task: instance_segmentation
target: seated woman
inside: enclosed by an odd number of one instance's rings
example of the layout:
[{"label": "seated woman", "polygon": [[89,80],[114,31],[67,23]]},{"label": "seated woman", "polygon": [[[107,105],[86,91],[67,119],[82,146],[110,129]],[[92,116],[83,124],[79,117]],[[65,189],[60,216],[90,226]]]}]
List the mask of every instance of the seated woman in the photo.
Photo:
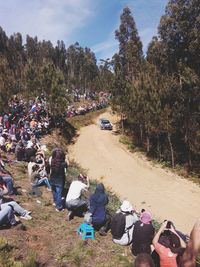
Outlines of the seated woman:
[{"label": "seated woman", "polygon": [[[124,217],[124,222],[125,222],[124,226],[123,233],[120,238],[116,238],[113,234],[113,242],[120,245],[128,245],[132,242],[133,232],[135,222],[139,220],[139,219],[135,212],[133,208],[129,201],[125,200],[120,207],[120,208],[114,216],[113,218],[116,218],[116,220],[120,220],[120,216],[119,218],[118,214],[122,214]],[[112,225],[114,222],[114,227],[113,228],[117,230],[115,227],[117,224],[116,222],[112,220],[113,222],[112,224],[111,222],[111,233],[112,231]],[[118,217],[119,219],[117,219]]]},{"label": "seated woman", "polygon": [[163,267],[177,267],[177,256],[182,254],[186,245],[184,241],[182,239],[177,233],[174,227],[171,222],[167,221],[163,222],[159,230],[156,234],[153,240],[153,245],[160,258],[160,266]]},{"label": "seated woman", "polygon": [[91,195],[90,200],[90,206],[91,218],[91,222],[94,228],[94,229],[99,230],[100,235],[101,235],[105,236],[109,230],[110,229],[111,217],[110,215],[106,213],[106,206],[108,203],[109,202],[107,194],[105,193],[105,189],[103,184],[101,183],[99,184],[97,184],[96,188],[95,193]]},{"label": "seated woman", "polygon": [[152,224],[152,217],[150,213],[151,212],[144,211],[141,213],[140,220],[135,223],[133,232],[132,247],[132,251],[133,255],[137,256],[140,253],[144,253],[151,254],[151,246],[155,230]]},{"label": "seated woman", "polygon": [[51,191],[51,186],[48,178],[46,173],[43,169],[41,170],[40,171],[40,166],[36,164],[35,163],[32,167],[32,171],[30,176],[31,182],[33,188],[38,187],[43,185],[47,186],[48,190]]}]

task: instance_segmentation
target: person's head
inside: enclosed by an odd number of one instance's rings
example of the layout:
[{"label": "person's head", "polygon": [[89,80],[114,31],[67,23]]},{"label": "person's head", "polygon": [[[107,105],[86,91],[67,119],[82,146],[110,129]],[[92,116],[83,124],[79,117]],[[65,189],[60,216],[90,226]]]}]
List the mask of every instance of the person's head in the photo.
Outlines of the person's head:
[{"label": "person's head", "polygon": [[78,181],[85,182],[87,177],[84,175],[80,173],[78,176]]},{"label": "person's head", "polygon": [[56,158],[58,159],[62,159],[64,162],[65,158],[65,155],[62,149],[58,148],[54,148],[56,149],[53,149],[52,154],[52,160]]},{"label": "person's head", "polygon": [[95,193],[105,193],[105,188],[103,184],[101,183],[96,185]]},{"label": "person's head", "polygon": [[180,254],[181,252],[181,245],[179,237],[175,234],[169,230],[165,230],[160,236],[158,241],[159,243],[167,248],[168,248],[173,252],[171,253]]},{"label": "person's head", "polygon": [[145,211],[141,213],[140,219],[143,224],[150,224],[152,220],[152,216],[150,212],[146,211]]},{"label": "person's head", "polygon": [[150,255],[146,253],[140,253],[136,258],[133,266],[136,267],[154,267],[153,261]]},{"label": "person's head", "polygon": [[129,213],[133,212],[133,208],[130,202],[126,200],[125,199],[120,207],[120,210],[125,213]]},{"label": "person's head", "polygon": [[34,172],[38,171],[39,167],[39,165],[35,164],[32,166],[32,171]]}]

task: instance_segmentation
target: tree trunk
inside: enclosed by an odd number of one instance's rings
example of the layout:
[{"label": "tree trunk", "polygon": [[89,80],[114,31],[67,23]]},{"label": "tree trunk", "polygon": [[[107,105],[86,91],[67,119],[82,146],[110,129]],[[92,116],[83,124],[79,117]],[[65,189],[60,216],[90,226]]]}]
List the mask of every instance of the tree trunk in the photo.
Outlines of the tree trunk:
[{"label": "tree trunk", "polygon": [[191,155],[190,144],[188,136],[188,132],[186,132],[184,140],[185,141],[186,151],[187,156],[186,154],[187,162],[187,172],[189,173],[191,171],[192,167],[192,162]]},{"label": "tree trunk", "polygon": [[147,154],[149,154],[150,150],[150,143],[149,136],[148,134],[146,138],[147,146]]},{"label": "tree trunk", "polygon": [[157,136],[157,150],[159,161],[161,160],[161,152],[160,145],[159,136]]},{"label": "tree trunk", "polygon": [[171,136],[168,131],[167,135],[169,143],[171,155],[171,160],[172,168],[176,168],[175,167],[174,152],[171,140]]},{"label": "tree trunk", "polygon": [[140,127],[140,140],[141,146],[142,148],[143,140],[143,129],[141,124]]}]

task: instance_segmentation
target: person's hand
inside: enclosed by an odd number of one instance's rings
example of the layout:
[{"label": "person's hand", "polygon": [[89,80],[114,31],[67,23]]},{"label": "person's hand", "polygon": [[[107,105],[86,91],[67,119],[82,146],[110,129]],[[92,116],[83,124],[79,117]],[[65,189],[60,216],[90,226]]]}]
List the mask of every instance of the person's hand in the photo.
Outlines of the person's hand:
[{"label": "person's hand", "polygon": [[4,183],[2,186],[3,189],[7,189],[6,185]]},{"label": "person's hand", "polygon": [[161,231],[162,229],[162,231],[166,229],[167,223],[169,221],[165,221],[161,224],[160,229]]},{"label": "person's hand", "polygon": [[176,230],[172,222],[169,229],[169,230],[174,233],[176,234]]}]

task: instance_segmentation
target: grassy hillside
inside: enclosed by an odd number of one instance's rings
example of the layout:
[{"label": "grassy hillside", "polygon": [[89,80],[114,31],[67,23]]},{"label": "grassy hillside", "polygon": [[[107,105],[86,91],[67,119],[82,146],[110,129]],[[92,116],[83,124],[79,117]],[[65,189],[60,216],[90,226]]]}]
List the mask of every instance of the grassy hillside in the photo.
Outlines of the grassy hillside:
[{"label": "grassy hillside", "polygon": [[[12,163],[9,169],[12,173],[14,178],[15,184],[18,188],[20,195],[14,196],[14,199],[27,209],[32,211],[33,220],[29,221],[22,221],[23,224],[10,228],[5,229],[1,229],[0,248],[0,266],[5,267],[32,267],[36,266],[61,267],[67,266],[71,267],[76,266],[108,266],[132,266],[132,262],[133,258],[130,252],[129,248],[118,246],[113,243],[110,234],[104,238],[95,232],[95,241],[83,242],[80,236],[77,235],[76,231],[83,218],[76,217],[71,221],[66,221],[67,211],[57,213],[52,205],[52,194],[45,188],[40,188],[36,195],[31,194],[31,187],[27,175],[27,163],[21,162],[17,163]],[[61,145],[65,151],[67,149],[66,140],[60,131],[57,130],[42,139],[42,143],[45,143],[50,149],[55,145]],[[68,170],[66,187],[68,187],[72,179],[74,179],[81,170],[74,162]],[[120,203],[116,196],[110,193],[110,202],[109,207],[110,211],[116,210]],[[93,120],[96,115],[94,114],[88,117],[75,118],[76,121],[80,121],[79,125],[83,123],[82,119],[86,119],[88,125]],[[95,182],[93,182],[90,189],[93,193],[95,186]]]}]

